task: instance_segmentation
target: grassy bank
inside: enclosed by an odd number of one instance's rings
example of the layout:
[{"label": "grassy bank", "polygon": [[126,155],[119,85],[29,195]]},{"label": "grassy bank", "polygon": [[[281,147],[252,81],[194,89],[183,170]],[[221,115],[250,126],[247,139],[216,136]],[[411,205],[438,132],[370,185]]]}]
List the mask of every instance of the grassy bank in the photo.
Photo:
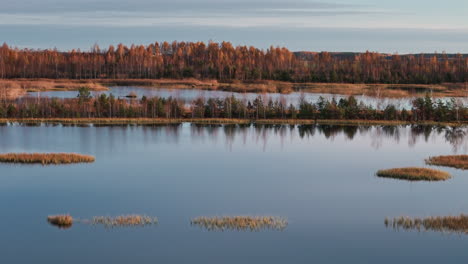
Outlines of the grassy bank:
[{"label": "grassy bank", "polygon": [[97,80],[81,80],[59,79],[14,79],[10,80],[0,79],[0,91],[4,91],[0,98],[5,98],[5,94],[7,99],[14,99],[23,96],[28,92],[55,91],[59,91],[78,90],[82,87],[87,87],[93,91],[104,91],[109,89]]},{"label": "grassy bank", "polygon": [[309,92],[318,93],[345,94],[343,95],[364,95],[374,97],[399,98],[412,97],[430,92],[432,97],[464,97],[468,96],[468,91],[464,83],[425,84],[360,84],[338,83],[305,83],[303,84],[294,84],[294,90],[300,88],[300,90]]},{"label": "grassy bank", "polygon": [[13,163],[36,164],[48,165],[53,164],[61,164],[84,163],[90,163],[95,161],[95,158],[93,156],[85,155],[70,153],[9,153],[5,154],[0,154],[0,163]]},{"label": "grassy bank", "polygon": [[29,125],[50,124],[77,125],[120,125],[154,125],[177,124],[185,122],[196,124],[249,124],[272,125],[311,125],[316,124],[339,125],[383,125],[388,126],[411,125],[423,125],[446,126],[458,127],[463,126],[467,126],[468,122],[435,122],[431,121],[417,122],[394,121],[386,120],[334,120],[320,119],[316,120],[306,119],[256,119],[258,120],[227,118],[176,118],[172,119],[166,118],[36,118],[25,118],[21,119],[0,119],[0,124],[16,123]]},{"label": "grassy bank", "polygon": [[431,157],[425,160],[428,165],[444,166],[447,167],[451,167],[459,169],[467,170],[468,168],[468,155],[450,155],[446,156],[441,156]]},{"label": "grassy bank", "polygon": [[161,88],[184,89],[217,90],[244,93],[242,92],[261,93],[282,93],[286,94],[296,91],[301,91],[315,93],[324,93],[348,95],[365,95],[373,97],[404,98],[422,94],[429,91],[433,97],[464,97],[468,96],[468,91],[464,83],[428,84],[364,84],[342,83],[297,83],[265,80],[245,82],[239,81],[220,82],[216,80],[201,80],[190,78],[188,79],[94,79],[86,80],[64,79],[20,79],[0,80],[0,88],[4,88],[14,98],[24,95],[28,91],[52,91],[77,90],[81,87],[85,86],[95,91],[108,90],[107,86],[135,86]]},{"label": "grassy bank", "polygon": [[451,175],[448,173],[443,171],[425,168],[420,168],[411,167],[407,168],[399,168],[383,170],[380,170],[376,173],[378,177],[398,179],[402,180],[415,181],[444,181],[450,179]]}]

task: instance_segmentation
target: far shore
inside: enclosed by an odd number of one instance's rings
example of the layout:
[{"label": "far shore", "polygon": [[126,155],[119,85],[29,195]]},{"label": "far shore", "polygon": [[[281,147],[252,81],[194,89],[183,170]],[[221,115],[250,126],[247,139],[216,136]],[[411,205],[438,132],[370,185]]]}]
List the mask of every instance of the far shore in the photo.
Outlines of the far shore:
[{"label": "far shore", "polygon": [[296,83],[264,80],[260,81],[245,82],[239,81],[230,81],[222,82],[215,80],[181,79],[70,79],[0,79],[0,96],[14,99],[23,96],[28,92],[53,91],[64,91],[77,90],[82,87],[87,87],[93,91],[108,91],[110,86],[134,86],[160,88],[214,90],[236,92],[242,93],[246,92],[257,93],[279,93],[288,94],[297,91],[301,91],[313,93],[323,93],[349,95],[364,95],[373,97],[388,98],[401,98],[419,96],[429,93],[434,97],[464,97],[468,96],[468,85],[464,83],[422,84],[363,84],[341,83]]},{"label": "far shore", "polygon": [[112,126],[113,125],[165,125],[185,123],[213,125],[214,124],[235,124],[246,125],[250,124],[267,125],[312,125],[316,124],[329,125],[339,125],[350,126],[371,125],[396,126],[405,125],[418,125],[441,126],[461,127],[468,126],[468,122],[435,122],[431,121],[417,122],[396,121],[384,120],[334,120],[320,119],[316,120],[306,119],[256,119],[258,120],[227,118],[140,118],[39,118],[37,119],[30,118],[26,119],[0,119],[0,124],[6,124],[13,123],[37,125],[42,124],[84,125]]}]

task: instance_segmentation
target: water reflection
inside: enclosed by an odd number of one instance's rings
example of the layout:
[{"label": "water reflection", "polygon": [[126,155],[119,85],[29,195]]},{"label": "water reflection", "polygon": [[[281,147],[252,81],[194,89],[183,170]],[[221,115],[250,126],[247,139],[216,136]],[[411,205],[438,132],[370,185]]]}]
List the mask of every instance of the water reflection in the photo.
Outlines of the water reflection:
[{"label": "water reflection", "polygon": [[[312,140],[316,137],[322,137],[330,141],[338,140],[354,141],[366,138],[365,143],[369,144],[375,149],[381,148],[384,143],[390,142],[396,144],[406,142],[409,147],[414,147],[420,142],[428,142],[442,139],[452,147],[453,153],[462,153],[468,151],[468,127],[427,126],[429,125],[371,126],[367,125],[359,126],[327,125],[323,124],[309,125],[276,125],[246,124],[212,125],[181,123],[182,124],[158,125],[145,125],[141,126],[125,125],[109,126],[89,125],[95,129],[104,130],[105,133],[94,133],[94,129],[88,129],[79,130],[79,137],[89,151],[94,144],[92,138],[97,136],[96,141],[109,141],[111,146],[120,145],[126,145],[133,130],[142,130],[145,143],[157,142],[163,137],[165,143],[178,144],[182,137],[189,136],[192,142],[209,142],[213,143],[224,142],[227,149],[232,150],[235,145],[247,145],[253,142],[265,151],[270,146],[269,142],[272,137],[279,139],[279,143],[283,149],[298,136],[302,141]],[[30,133],[24,133],[21,144],[28,144],[31,140],[35,140]],[[46,124],[37,129],[45,127],[67,127],[76,125],[68,125]],[[0,126],[0,133],[12,133],[6,126]],[[189,127],[188,131],[184,132],[184,127]]]}]

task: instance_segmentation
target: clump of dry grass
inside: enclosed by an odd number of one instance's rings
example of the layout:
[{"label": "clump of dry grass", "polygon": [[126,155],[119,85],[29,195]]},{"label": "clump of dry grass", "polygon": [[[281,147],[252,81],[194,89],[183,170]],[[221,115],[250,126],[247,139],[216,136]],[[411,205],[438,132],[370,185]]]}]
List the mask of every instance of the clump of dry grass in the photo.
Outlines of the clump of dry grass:
[{"label": "clump of dry grass", "polygon": [[77,154],[73,153],[8,153],[6,154],[0,154],[0,162],[7,163],[17,163],[40,164],[44,165],[57,164],[85,163],[90,163],[95,161],[95,158],[93,156]]},{"label": "clump of dry grass", "polygon": [[399,179],[403,180],[414,181],[443,181],[451,178],[451,175],[448,173],[443,171],[425,168],[420,168],[410,167],[408,168],[399,168],[383,170],[379,170],[377,173],[377,176],[387,178]]},{"label": "clump of dry grass", "polygon": [[463,214],[459,216],[431,217],[423,218],[398,217],[398,218],[391,219],[385,218],[385,226],[395,228],[393,229],[415,230],[422,231],[420,230],[430,231],[447,232],[468,234],[468,216]]},{"label": "clump of dry grass", "polygon": [[287,224],[287,220],[277,217],[268,216],[260,217],[238,216],[232,217],[200,217],[192,219],[191,224],[196,225],[211,231],[237,230],[238,231],[258,231],[263,229],[282,230],[286,228]]},{"label": "clump of dry grass", "polygon": [[52,225],[65,229],[70,228],[73,224],[73,217],[69,215],[52,215],[54,216],[49,216],[47,217],[47,221]]},{"label": "clump of dry grass", "polygon": [[99,216],[92,219],[91,223],[95,225],[103,225],[106,227],[117,227],[140,226],[144,226],[156,224],[158,223],[158,219],[156,218],[143,215],[124,215],[122,216],[113,217],[103,216]]},{"label": "clump of dry grass", "polygon": [[439,156],[431,157],[428,159],[426,159],[426,164],[431,165],[444,166],[448,167],[452,167],[464,170],[468,169],[468,155],[448,155],[446,156]]}]

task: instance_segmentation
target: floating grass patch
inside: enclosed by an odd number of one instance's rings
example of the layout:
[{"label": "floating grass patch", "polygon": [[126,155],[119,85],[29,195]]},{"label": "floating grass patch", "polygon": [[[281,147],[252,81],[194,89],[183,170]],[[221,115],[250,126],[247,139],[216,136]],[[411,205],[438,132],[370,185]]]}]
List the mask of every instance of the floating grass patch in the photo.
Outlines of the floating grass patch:
[{"label": "floating grass patch", "polygon": [[277,217],[266,216],[262,217],[236,216],[232,217],[199,217],[191,220],[191,224],[195,225],[210,231],[222,231],[226,230],[247,231],[258,231],[266,229],[275,230],[284,230],[287,226],[287,220]]},{"label": "floating grass patch", "polygon": [[70,228],[73,224],[73,217],[69,215],[52,215],[54,216],[49,216],[48,215],[47,220],[51,225],[64,229]]},{"label": "floating grass patch", "polygon": [[426,159],[426,164],[431,165],[442,166],[451,167],[459,169],[466,170],[468,169],[468,155],[448,155],[446,156],[437,156]]},{"label": "floating grass patch", "polygon": [[407,167],[409,168],[399,168],[383,170],[380,170],[376,173],[378,177],[398,179],[412,181],[444,181],[451,178],[450,174],[446,172],[438,170],[425,168]]},{"label": "floating grass patch", "polygon": [[458,216],[431,217],[425,218],[420,218],[400,217],[392,219],[385,219],[385,225],[390,228],[390,227],[397,230],[401,229],[405,230],[432,231],[454,233],[464,234],[468,234],[468,215],[463,215]]},{"label": "floating grass patch", "polygon": [[143,215],[124,215],[122,216],[113,217],[101,216],[95,217],[91,220],[91,224],[96,225],[103,225],[106,227],[131,227],[144,226],[153,225],[158,223],[158,219],[154,217],[151,217]]},{"label": "floating grass patch", "polygon": [[9,153],[5,154],[0,154],[0,162],[7,163],[15,163],[38,164],[46,165],[55,164],[61,164],[84,163],[90,163],[95,161],[95,158],[93,156],[77,154],[73,153]]}]

